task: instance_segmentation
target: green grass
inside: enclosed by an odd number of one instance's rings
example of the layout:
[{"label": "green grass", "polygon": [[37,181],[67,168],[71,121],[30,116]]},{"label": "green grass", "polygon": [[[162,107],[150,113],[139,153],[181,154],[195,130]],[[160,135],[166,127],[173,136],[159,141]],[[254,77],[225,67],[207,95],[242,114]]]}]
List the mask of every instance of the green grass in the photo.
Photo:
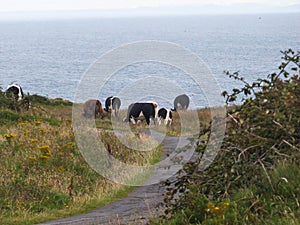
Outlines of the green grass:
[{"label": "green grass", "polygon": [[[107,180],[90,168],[83,158],[75,142],[71,121],[72,106],[61,100],[48,100],[43,97],[35,96],[35,100],[31,102],[31,108],[27,111],[17,111],[4,107],[0,111],[0,150],[1,154],[0,163],[0,224],[32,224],[77,214],[84,213],[127,195],[134,187],[120,185]],[[112,148],[111,154],[117,158],[133,165],[152,165],[161,158],[161,145],[149,152],[132,151],[118,141],[116,137],[109,133],[110,131],[99,132],[99,138],[105,143],[109,143]],[[141,136],[134,136],[129,137],[136,148],[141,148],[141,138],[147,143],[154,145],[154,141]],[[137,182],[143,182],[147,174],[140,177],[132,177]]]},{"label": "green grass", "polygon": [[88,213],[100,207],[127,196],[135,187],[131,186],[124,186],[117,190],[112,190],[111,192],[107,192],[106,195],[102,196],[99,199],[95,198],[87,198],[85,202],[80,205],[71,206],[66,209],[57,210],[55,209],[49,210],[45,213],[35,214],[30,215],[26,214],[21,217],[1,218],[0,223],[2,225],[27,225],[40,223],[57,219],[62,218],[70,217],[75,215]]},{"label": "green grass", "polygon": [[0,112],[0,125],[4,126],[16,126],[20,121],[27,122],[32,122],[37,121],[46,122],[54,126],[59,126],[61,123],[61,121],[55,118],[49,118],[41,116],[36,116],[28,114],[22,114],[7,110],[3,110],[1,111]]}]

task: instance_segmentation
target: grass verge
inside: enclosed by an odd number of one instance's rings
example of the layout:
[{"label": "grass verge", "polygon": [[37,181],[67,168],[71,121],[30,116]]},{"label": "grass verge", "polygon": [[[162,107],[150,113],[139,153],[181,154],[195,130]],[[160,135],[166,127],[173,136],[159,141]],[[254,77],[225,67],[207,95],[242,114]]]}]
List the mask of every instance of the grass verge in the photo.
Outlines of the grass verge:
[{"label": "grass verge", "polygon": [[[77,214],[84,213],[127,195],[135,187],[129,187],[114,183],[104,178],[89,167],[83,158],[76,145],[71,124],[71,106],[63,101],[62,105],[59,100],[48,100],[43,105],[44,98],[35,97],[37,102],[32,101],[30,111],[20,111],[1,108],[0,114],[5,116],[0,117],[0,149],[1,153],[0,164],[0,224],[32,224]],[[109,143],[111,147],[111,155],[125,162],[136,165],[146,165],[155,163],[160,159],[161,146],[152,151],[146,152],[132,151],[121,143],[107,131],[99,132],[99,138],[105,143]],[[141,137],[129,136],[136,147],[140,148]],[[142,182],[146,177],[138,178]],[[153,140],[146,140],[151,144]]]}]

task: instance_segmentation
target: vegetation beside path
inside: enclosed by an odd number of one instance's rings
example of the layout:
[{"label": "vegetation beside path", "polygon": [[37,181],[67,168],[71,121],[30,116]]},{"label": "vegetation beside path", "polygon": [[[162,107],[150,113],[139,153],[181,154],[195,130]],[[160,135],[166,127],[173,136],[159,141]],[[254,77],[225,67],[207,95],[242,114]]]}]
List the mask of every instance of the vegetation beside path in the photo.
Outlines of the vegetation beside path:
[{"label": "vegetation beside path", "polygon": [[[183,112],[182,117],[194,118],[195,112],[199,121],[198,134],[190,126],[196,126],[193,118],[183,126],[180,122],[179,114],[174,113],[174,121],[169,128],[155,127],[158,131],[164,131],[169,135],[200,135],[197,151],[199,158],[186,164],[178,174],[176,180],[164,183],[168,186],[164,201],[165,213],[162,217],[152,219],[148,224],[183,224],[213,225],[230,224],[236,225],[245,224],[300,224],[300,94],[300,53],[289,50],[284,52],[278,71],[250,84],[237,73],[225,73],[243,84],[242,88],[234,88],[232,93],[222,93],[229,104],[226,135],[220,151],[210,167],[204,171],[198,170],[200,161],[203,155],[209,135],[211,114],[209,109]],[[59,99],[49,99],[39,96],[31,96],[31,108],[26,112],[18,102],[7,103],[7,97],[0,91],[0,220],[0,224],[31,224],[57,218],[86,212],[125,195],[132,189],[108,181],[92,170],[83,159],[75,143],[71,123],[72,103]],[[107,116],[104,120],[97,119],[96,126],[103,130],[98,135],[104,143],[109,144],[112,155],[131,164],[148,164],[159,160],[160,150],[142,152],[132,151],[120,143],[111,133],[112,124]],[[135,132],[129,137],[138,147],[147,137]],[[235,106],[230,105],[238,98],[243,98],[243,104]],[[130,128],[134,130],[147,128],[142,124]],[[121,120],[116,124],[123,124]]]},{"label": "vegetation beside path", "polygon": [[[20,103],[0,92],[0,150],[1,154],[0,161],[0,224],[6,225],[13,224],[33,224],[77,214],[84,213],[127,195],[133,188],[114,183],[104,178],[89,167],[77,148],[71,125],[72,103],[61,99],[50,99],[35,95],[29,96],[31,106],[28,112]],[[104,143],[109,143],[111,154],[126,163],[137,165],[153,164],[160,159],[161,151],[160,145],[153,151],[140,152],[131,150],[120,143],[114,135],[104,131],[100,131],[99,136]],[[139,146],[141,139],[156,147],[156,141],[145,136],[130,135],[130,141]],[[102,123],[108,123],[108,117]]]},{"label": "vegetation beside path", "polygon": [[[288,50],[282,53],[282,61],[278,71],[256,81],[249,83],[237,73],[225,72],[228,76],[242,83],[242,87],[233,89],[232,93],[223,92],[223,94],[228,103],[232,103],[238,98],[244,100],[241,105],[230,107],[228,111],[226,136],[217,157],[205,171],[199,170],[199,163],[205,149],[205,142],[200,144],[198,148],[198,159],[190,162],[179,172],[175,181],[167,181],[168,191],[165,196],[164,205],[166,209],[165,214],[160,218],[153,219],[150,224],[184,225],[188,224],[215,225],[274,224],[280,225],[293,224],[300,224],[300,92],[300,52]],[[176,197],[180,194],[180,199]]]}]

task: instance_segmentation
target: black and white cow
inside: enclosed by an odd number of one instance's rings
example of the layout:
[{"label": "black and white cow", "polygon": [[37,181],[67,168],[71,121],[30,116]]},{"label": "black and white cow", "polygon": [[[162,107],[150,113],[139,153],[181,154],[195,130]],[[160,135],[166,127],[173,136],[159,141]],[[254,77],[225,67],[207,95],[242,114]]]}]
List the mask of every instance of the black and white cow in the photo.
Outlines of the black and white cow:
[{"label": "black and white cow", "polygon": [[173,109],[174,111],[181,110],[186,110],[188,108],[190,100],[189,101],[189,97],[185,94],[183,94],[178,96],[177,96],[174,101],[174,109]]},{"label": "black and white cow", "polygon": [[117,117],[119,114],[120,107],[121,105],[121,101],[118,97],[112,96],[111,96],[107,98],[105,102],[105,111],[112,113],[112,115]]},{"label": "black and white cow", "polygon": [[11,84],[7,87],[6,92],[8,94],[13,94],[15,97],[17,101],[21,101],[24,97],[24,94],[22,89],[21,86],[15,83]]},{"label": "black and white cow", "polygon": [[160,125],[163,120],[164,122],[164,124],[167,125],[169,124],[170,126],[172,122],[172,114],[171,110],[169,110],[165,108],[161,108],[160,110],[159,108],[158,115],[158,124]]},{"label": "black and white cow", "polygon": [[132,122],[134,125],[136,122],[136,118],[137,120],[140,116],[144,116],[146,121],[147,125],[150,125],[150,120],[153,119],[155,124],[157,118],[158,112],[158,104],[155,102],[144,102],[140,103],[134,103],[130,105],[129,104],[127,116],[125,120],[127,122]]}]

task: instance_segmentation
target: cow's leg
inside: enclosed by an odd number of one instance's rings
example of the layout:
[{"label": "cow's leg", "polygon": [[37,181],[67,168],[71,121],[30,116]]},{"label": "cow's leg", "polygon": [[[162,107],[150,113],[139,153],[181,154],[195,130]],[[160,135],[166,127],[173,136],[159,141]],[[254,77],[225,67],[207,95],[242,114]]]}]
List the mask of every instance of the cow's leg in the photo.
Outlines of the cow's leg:
[{"label": "cow's leg", "polygon": [[168,119],[165,119],[164,122],[165,125],[169,124],[168,123]]},{"label": "cow's leg", "polygon": [[147,125],[150,126],[150,117],[148,115],[144,115],[146,120]]},{"label": "cow's leg", "polygon": [[132,117],[131,115],[130,120],[132,124],[136,124],[135,120],[133,116]]},{"label": "cow's leg", "polygon": [[158,119],[158,125],[161,125],[161,120],[162,120],[160,116]]}]

